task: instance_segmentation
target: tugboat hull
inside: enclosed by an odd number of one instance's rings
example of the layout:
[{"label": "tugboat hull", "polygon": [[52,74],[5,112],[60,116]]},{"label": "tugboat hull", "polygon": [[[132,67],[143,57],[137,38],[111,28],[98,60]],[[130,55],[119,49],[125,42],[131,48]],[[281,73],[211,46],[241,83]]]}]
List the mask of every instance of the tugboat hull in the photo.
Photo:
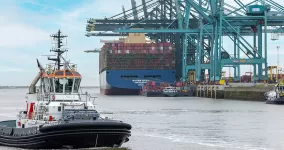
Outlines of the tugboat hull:
[{"label": "tugboat hull", "polygon": [[16,128],[9,125],[13,124],[12,122],[16,123],[16,121],[10,121],[0,122],[0,145],[4,146],[15,147],[30,149],[54,149],[67,147],[72,148],[80,148],[103,147],[120,147],[124,143],[128,141],[130,134],[131,125],[124,123],[113,121],[104,121],[82,122],[72,122],[64,124],[55,125],[37,128],[38,127],[24,128]]},{"label": "tugboat hull", "polygon": [[284,97],[280,97],[278,96],[277,98],[277,93],[274,91],[270,91],[265,93],[264,92],[264,96],[266,100],[266,104],[271,104],[284,105]]},{"label": "tugboat hull", "polygon": [[271,104],[284,105],[284,99],[283,98],[279,98],[277,99],[272,100],[268,100],[267,99],[266,104]]}]

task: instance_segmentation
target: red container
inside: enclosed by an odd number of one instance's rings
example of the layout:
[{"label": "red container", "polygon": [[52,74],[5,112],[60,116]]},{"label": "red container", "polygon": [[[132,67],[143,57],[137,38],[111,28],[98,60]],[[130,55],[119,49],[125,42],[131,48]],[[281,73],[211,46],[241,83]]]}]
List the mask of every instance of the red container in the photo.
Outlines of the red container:
[{"label": "red container", "polygon": [[[103,46],[101,54],[100,55],[100,63],[99,65],[101,69],[100,70],[106,66],[110,67],[114,69],[162,69],[166,68],[164,69],[170,68],[168,67],[174,68],[175,62],[174,51],[173,53],[174,48],[172,44],[170,43],[153,43],[149,44],[143,43],[107,43]],[[107,65],[104,64],[107,63]]]},{"label": "red container", "polygon": [[177,82],[176,85],[177,87],[181,87],[182,86],[182,82]]}]

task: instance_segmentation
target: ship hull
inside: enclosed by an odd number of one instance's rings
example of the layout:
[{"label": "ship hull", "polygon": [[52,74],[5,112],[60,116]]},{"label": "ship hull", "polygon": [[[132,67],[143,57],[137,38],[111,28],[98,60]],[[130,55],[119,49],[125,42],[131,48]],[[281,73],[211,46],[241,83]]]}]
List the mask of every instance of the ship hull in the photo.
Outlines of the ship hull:
[{"label": "ship hull", "polygon": [[[173,84],[175,80],[175,70],[106,70],[100,73],[100,90],[101,94],[106,95],[139,95],[143,85],[149,80],[154,81],[161,82],[165,82]],[[151,78],[151,77],[155,77],[156,78]]]},{"label": "ship hull", "polygon": [[[4,146],[13,147],[23,148],[28,149],[47,149],[70,148],[82,148],[105,147],[119,147],[125,142],[129,140],[131,126],[128,124],[117,122],[100,121],[102,122],[78,122],[42,127],[38,129],[36,127],[26,128],[17,128],[6,126],[4,124],[12,124],[5,122],[0,122],[0,145]],[[15,123],[15,121],[9,121]]]},{"label": "ship hull", "polygon": [[106,95],[138,95],[140,94],[140,90],[134,89],[126,89],[122,88],[110,87],[109,89],[105,89],[101,88],[100,91],[101,94]]},{"label": "ship hull", "polygon": [[265,93],[264,94],[266,104],[273,104],[280,105],[284,105],[284,98],[282,97],[278,98],[280,97],[277,98],[277,93],[274,91],[270,91]]},{"label": "ship hull", "polygon": [[284,105],[284,98],[276,98],[278,99],[270,100],[266,100],[266,104],[273,104],[280,105]]}]

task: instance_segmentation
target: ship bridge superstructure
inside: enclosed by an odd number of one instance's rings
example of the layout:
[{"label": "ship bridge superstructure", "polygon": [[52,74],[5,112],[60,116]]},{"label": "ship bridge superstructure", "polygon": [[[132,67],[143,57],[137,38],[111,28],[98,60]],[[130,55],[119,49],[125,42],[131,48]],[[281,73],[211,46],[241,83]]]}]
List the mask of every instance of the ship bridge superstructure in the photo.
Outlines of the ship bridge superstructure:
[{"label": "ship bridge superstructure", "polygon": [[41,88],[42,91],[39,93],[43,94],[39,96],[43,101],[80,101],[81,99],[80,92],[79,90],[82,77],[80,73],[78,72],[77,68],[77,64],[70,63],[61,55],[68,50],[62,47],[64,46],[63,39],[67,37],[68,36],[62,35],[62,34],[60,30],[55,34],[51,35],[54,41],[55,47],[54,47],[50,50],[56,53],[55,57],[51,58],[49,55],[48,60],[54,61],[54,63],[48,63],[44,69],[38,60],[38,66],[40,70]]},{"label": "ship bridge superstructure", "polygon": [[[229,3],[225,0],[149,0],[151,1],[142,0],[141,5],[137,5],[136,0],[131,0],[132,8],[128,10],[123,9],[122,13],[107,18],[99,19],[92,18],[87,21],[86,36],[126,36],[130,33],[146,33],[147,37],[156,42],[171,42],[175,44],[176,53],[176,78],[181,79],[185,81],[189,73],[194,74],[197,82],[205,80],[205,70],[208,70],[209,78],[210,81],[217,81],[221,80],[223,67],[230,67],[234,69],[234,81],[240,81],[240,65],[253,65],[253,81],[263,81],[268,79],[267,68],[268,38],[268,34],[271,34],[271,40],[277,40],[284,31],[282,26],[284,25],[284,7],[272,0],[255,0],[244,4],[241,0],[234,0]],[[224,43],[228,41],[232,43],[231,49],[225,49]]]},{"label": "ship bridge superstructure", "polygon": [[80,86],[81,78],[82,78],[79,72],[78,72],[74,69],[59,70],[53,71],[49,70],[50,65],[45,73],[43,73],[42,76],[44,82],[43,83],[44,88],[46,93],[47,92],[48,92],[60,94],[65,94],[78,93],[79,88]]}]

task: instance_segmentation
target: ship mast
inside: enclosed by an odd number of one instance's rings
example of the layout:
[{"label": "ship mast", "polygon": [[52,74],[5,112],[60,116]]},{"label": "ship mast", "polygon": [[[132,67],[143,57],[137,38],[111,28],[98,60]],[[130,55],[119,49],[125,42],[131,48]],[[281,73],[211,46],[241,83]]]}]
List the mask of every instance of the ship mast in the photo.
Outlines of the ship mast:
[{"label": "ship mast", "polygon": [[55,42],[56,40],[56,47],[51,49],[50,51],[56,52],[57,53],[57,57],[56,58],[52,58],[48,57],[48,60],[51,60],[56,62],[57,64],[57,70],[60,70],[60,67],[64,65],[61,64],[60,56],[65,52],[69,50],[65,49],[66,48],[60,48],[64,45],[63,44],[62,40],[67,37],[67,35],[63,35],[61,31],[60,32],[60,28],[56,34],[49,35],[51,36],[49,37],[52,37]]}]

